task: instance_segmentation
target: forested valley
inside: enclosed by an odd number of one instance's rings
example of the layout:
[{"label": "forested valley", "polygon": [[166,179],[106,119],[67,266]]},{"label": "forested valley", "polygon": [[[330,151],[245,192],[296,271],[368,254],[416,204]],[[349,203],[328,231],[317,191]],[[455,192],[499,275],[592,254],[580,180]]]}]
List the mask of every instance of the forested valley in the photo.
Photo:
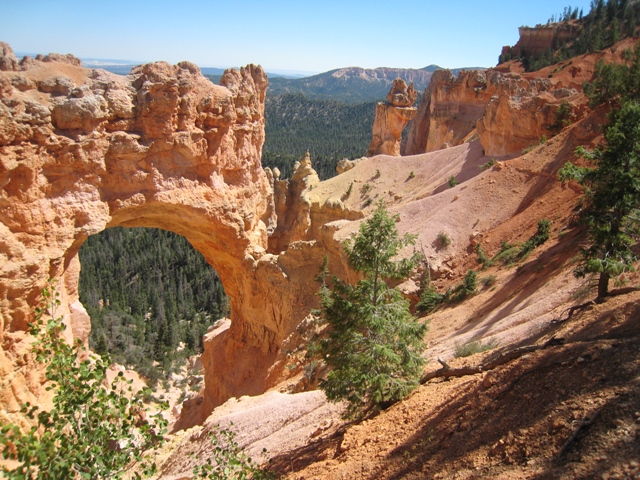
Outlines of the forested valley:
[{"label": "forested valley", "polygon": [[217,273],[183,236],[159,229],[137,228],[126,229],[118,227],[106,230],[89,238],[80,250],[81,271],[80,282],[80,299],[91,317],[90,345],[95,352],[101,354],[109,353],[113,361],[136,370],[154,383],[164,374],[170,373],[184,358],[201,352],[203,335],[214,321],[229,314],[229,303]]},{"label": "forested valley", "polygon": [[343,158],[355,159],[364,156],[371,140],[376,102],[350,104],[333,100],[319,100],[311,99],[300,93],[292,93],[283,95],[267,96],[265,109],[266,135],[262,158],[263,166],[272,168],[276,167],[280,170],[282,179],[291,177],[294,164],[309,150],[313,167],[323,181],[336,175],[336,163]]}]

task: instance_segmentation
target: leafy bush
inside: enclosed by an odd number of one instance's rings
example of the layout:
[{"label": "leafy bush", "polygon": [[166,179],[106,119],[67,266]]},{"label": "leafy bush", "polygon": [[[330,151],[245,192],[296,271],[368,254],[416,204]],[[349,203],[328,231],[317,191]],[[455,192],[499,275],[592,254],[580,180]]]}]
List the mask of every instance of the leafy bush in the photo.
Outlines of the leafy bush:
[{"label": "leafy bush", "polygon": [[482,268],[487,268],[493,264],[492,260],[486,255],[486,253],[482,247],[483,246],[479,243],[478,243],[475,248],[478,263],[482,265],[484,267]]},{"label": "leafy bush", "polygon": [[492,167],[497,163],[495,159],[493,158],[490,159],[490,160],[480,166],[480,167],[482,170],[486,170]]},{"label": "leafy bush", "polygon": [[487,288],[492,286],[495,285],[497,278],[495,275],[488,275],[480,279],[480,283],[482,284],[484,288]]},{"label": "leafy bush", "polygon": [[459,183],[453,175],[449,177],[448,182],[449,187],[452,188],[459,184]]},{"label": "leafy bush", "polygon": [[527,257],[532,250],[546,242],[549,239],[551,222],[547,219],[541,219],[538,223],[538,228],[537,233],[528,240],[521,246],[518,259],[521,260]]},{"label": "leafy bush", "polygon": [[455,358],[467,357],[477,353],[485,352],[496,348],[500,343],[494,338],[489,340],[485,343],[478,341],[473,341],[463,345],[456,344],[454,355]]},{"label": "leafy bush", "polygon": [[353,189],[353,182],[350,182],[350,183],[348,188],[342,196],[341,200],[345,200],[350,197],[351,194]]},{"label": "leafy bush", "polygon": [[[65,326],[60,318],[55,317],[56,307],[61,304],[53,282],[42,292],[47,306],[36,309],[36,320],[31,325],[31,333],[37,337],[34,347],[37,361],[46,365],[46,377],[50,384],[47,389],[55,389],[51,411],[43,411],[38,406],[24,405],[21,412],[38,423],[23,433],[18,426],[11,424],[2,427],[0,438],[3,458],[19,461],[20,465],[11,470],[4,466],[3,473],[8,479],[27,479],[35,476],[39,479],[104,478],[122,478],[135,462],[141,464],[144,474],[149,475],[155,471],[155,464],[144,454],[145,450],[161,441],[166,423],[159,414],[145,421],[141,398],[146,391],[138,392],[130,398],[131,387],[120,372],[108,389],[103,384],[109,364],[108,358],[82,359],[84,347],[80,341],[73,345],[67,344],[63,336]],[[135,478],[141,478],[139,473],[133,472]]]},{"label": "leafy bush", "polygon": [[551,222],[547,219],[541,219],[538,223],[538,228],[536,233],[532,237],[522,244],[510,244],[505,241],[502,242],[501,249],[491,261],[499,261],[506,265],[512,265],[527,258],[530,253],[536,248],[544,243],[549,239]]},{"label": "leafy bush", "polygon": [[520,250],[520,246],[517,244],[511,244],[505,241],[503,241],[500,249],[498,253],[493,257],[492,261],[498,261],[505,265],[512,265],[517,261]]},{"label": "leafy bush", "polygon": [[471,269],[466,273],[462,282],[458,284],[452,289],[448,289],[444,296],[444,300],[448,303],[459,302],[470,296],[474,296],[477,291],[477,273]]},{"label": "leafy bush", "polygon": [[247,479],[258,480],[267,480],[276,479],[273,474],[256,466],[250,457],[244,452],[235,439],[235,433],[229,429],[221,428],[216,428],[210,432],[211,442],[215,447],[213,451],[213,456],[207,459],[205,464],[194,467],[193,472],[197,478],[201,478],[219,480],[243,480]]},{"label": "leafy bush", "polygon": [[557,132],[570,125],[571,124],[572,110],[570,104],[564,99],[561,104],[556,111],[555,116],[555,120],[554,124],[549,128]]},{"label": "leafy bush", "polygon": [[463,282],[464,290],[466,295],[472,295],[476,293],[477,289],[477,273],[470,269],[465,276]]}]

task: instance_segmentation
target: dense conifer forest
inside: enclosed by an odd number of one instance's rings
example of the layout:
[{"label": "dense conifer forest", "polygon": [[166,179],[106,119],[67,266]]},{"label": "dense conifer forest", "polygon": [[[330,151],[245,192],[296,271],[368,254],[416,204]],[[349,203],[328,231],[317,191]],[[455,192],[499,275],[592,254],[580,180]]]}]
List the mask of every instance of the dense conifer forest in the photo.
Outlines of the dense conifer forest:
[{"label": "dense conifer forest", "polygon": [[169,373],[178,360],[200,352],[202,348],[202,336],[214,321],[229,313],[228,300],[216,272],[188,242],[184,237],[164,230],[141,228],[112,228],[89,238],[79,251],[82,268],[80,280],[80,299],[90,315],[92,326],[89,345],[98,353],[109,353],[114,361],[135,369],[156,381],[162,372]]},{"label": "dense conifer forest", "polygon": [[322,180],[336,176],[335,167],[338,161],[344,158],[354,159],[364,156],[371,140],[376,102],[349,104],[333,100],[319,100],[311,99],[300,93],[267,96],[265,108],[266,134],[262,160],[264,167],[279,168],[282,179],[291,177],[293,165],[309,150],[313,166]]}]

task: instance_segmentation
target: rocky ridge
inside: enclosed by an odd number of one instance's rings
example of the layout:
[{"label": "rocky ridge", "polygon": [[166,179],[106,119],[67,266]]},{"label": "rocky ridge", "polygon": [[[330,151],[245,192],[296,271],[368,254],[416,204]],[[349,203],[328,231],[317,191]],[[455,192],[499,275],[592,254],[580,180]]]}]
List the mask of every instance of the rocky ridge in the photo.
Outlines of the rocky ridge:
[{"label": "rocky ridge", "polygon": [[571,105],[574,119],[578,119],[584,108],[584,98],[575,86],[571,88],[544,78],[527,78],[515,73],[502,73],[491,69],[484,71],[462,71],[456,78],[447,70],[436,71],[422,98],[415,120],[411,124],[402,150],[403,156],[432,151],[461,144],[472,139],[479,138],[487,154],[493,156],[505,156],[515,154],[532,144],[538,144],[543,135],[549,137],[556,133],[553,128],[557,111],[562,102],[567,102]]},{"label": "rocky ridge", "polygon": [[634,39],[626,39],[610,48],[595,53],[582,55],[545,68],[538,72],[523,73],[520,62],[509,62],[487,70],[464,70],[459,72],[457,77],[447,70],[436,71],[422,97],[415,119],[409,124],[408,131],[401,148],[402,155],[412,155],[454,146],[475,139],[480,140],[487,155],[498,157],[512,157],[559,133],[558,110],[564,102],[569,106],[569,121],[576,122],[588,113],[588,103],[582,92],[582,84],[592,78],[597,62],[623,62],[623,52],[634,45]]}]

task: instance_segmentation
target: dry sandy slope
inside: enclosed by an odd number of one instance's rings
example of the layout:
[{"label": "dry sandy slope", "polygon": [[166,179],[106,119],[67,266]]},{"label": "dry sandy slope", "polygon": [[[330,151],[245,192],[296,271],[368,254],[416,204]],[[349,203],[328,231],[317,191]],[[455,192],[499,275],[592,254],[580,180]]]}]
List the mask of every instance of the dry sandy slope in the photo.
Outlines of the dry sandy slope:
[{"label": "dry sandy slope", "polygon": [[[611,298],[603,305],[591,305],[568,320],[551,324],[543,331],[522,340],[541,343],[554,336],[565,339],[566,344],[537,351],[489,372],[448,381],[436,380],[419,388],[412,396],[372,419],[348,428],[344,434],[318,440],[305,447],[274,459],[274,469],[293,479],[363,479],[486,478],[507,479],[640,478],[640,292],[636,291]],[[466,363],[481,363],[477,356],[465,359]],[[458,366],[463,362],[456,360],[451,366]]]},{"label": "dry sandy slope", "polygon": [[[315,186],[312,193],[318,203],[341,199],[347,208],[371,211],[374,205],[365,206],[367,199],[384,199],[391,213],[399,213],[398,231],[418,234],[418,245],[429,258],[440,291],[456,283],[468,268],[479,269],[473,247],[479,241],[490,256],[495,254],[502,240],[522,242],[534,234],[541,218],[553,220],[551,239],[517,267],[493,267],[480,275],[496,275],[496,283],[464,303],[443,309],[430,317],[427,357],[451,359],[456,345],[490,337],[499,341],[501,347],[546,338],[576,301],[571,297],[582,285],[571,274],[581,232],[572,223],[580,191],[573,186],[562,186],[556,179],[557,170],[572,157],[576,146],[593,137],[592,130],[598,119],[586,119],[524,156],[501,160],[495,167],[484,170],[478,167],[488,161],[477,142],[413,157],[376,157],[361,161],[351,170]],[[254,455],[266,447],[279,473],[294,471],[290,478],[423,478],[438,474],[451,479],[454,471],[484,469],[482,476],[497,476],[502,465],[509,472],[509,452],[503,454],[495,442],[524,442],[529,434],[518,431],[503,439],[512,428],[522,428],[515,417],[524,417],[533,392],[523,390],[520,406],[503,404],[497,411],[491,381],[480,376],[424,385],[415,395],[370,421],[337,433],[339,409],[325,403],[320,392],[289,395],[273,392],[254,398],[233,399],[216,411],[204,427],[181,434],[167,450],[182,445],[169,456],[160,478],[181,478],[178,474],[189,472],[196,458],[207,456],[206,430],[216,421],[226,426],[231,420],[242,444]],[[444,447],[456,450],[473,429],[480,428],[483,416],[499,412],[486,427],[479,430],[473,443],[464,453],[437,454]],[[341,221],[335,238],[343,239],[357,230],[359,223]],[[540,445],[538,457],[544,460],[560,439],[555,437]],[[435,241],[438,232],[446,232],[453,241],[447,249],[438,248]],[[541,352],[519,361],[537,371],[536,362],[546,363]],[[547,428],[544,411],[530,424],[537,429]],[[510,366],[496,371],[496,375],[515,378]],[[461,184],[449,189],[447,180],[452,174]],[[579,347],[559,347],[557,359],[571,350]],[[587,411],[579,400],[575,412]],[[565,435],[570,429],[562,425],[556,429]],[[352,194],[347,198],[343,196],[353,182]],[[541,382],[552,370],[544,367]],[[516,422],[502,424],[502,415]],[[436,369],[438,365],[432,361],[427,369]],[[534,400],[543,406],[544,396]]]}]

